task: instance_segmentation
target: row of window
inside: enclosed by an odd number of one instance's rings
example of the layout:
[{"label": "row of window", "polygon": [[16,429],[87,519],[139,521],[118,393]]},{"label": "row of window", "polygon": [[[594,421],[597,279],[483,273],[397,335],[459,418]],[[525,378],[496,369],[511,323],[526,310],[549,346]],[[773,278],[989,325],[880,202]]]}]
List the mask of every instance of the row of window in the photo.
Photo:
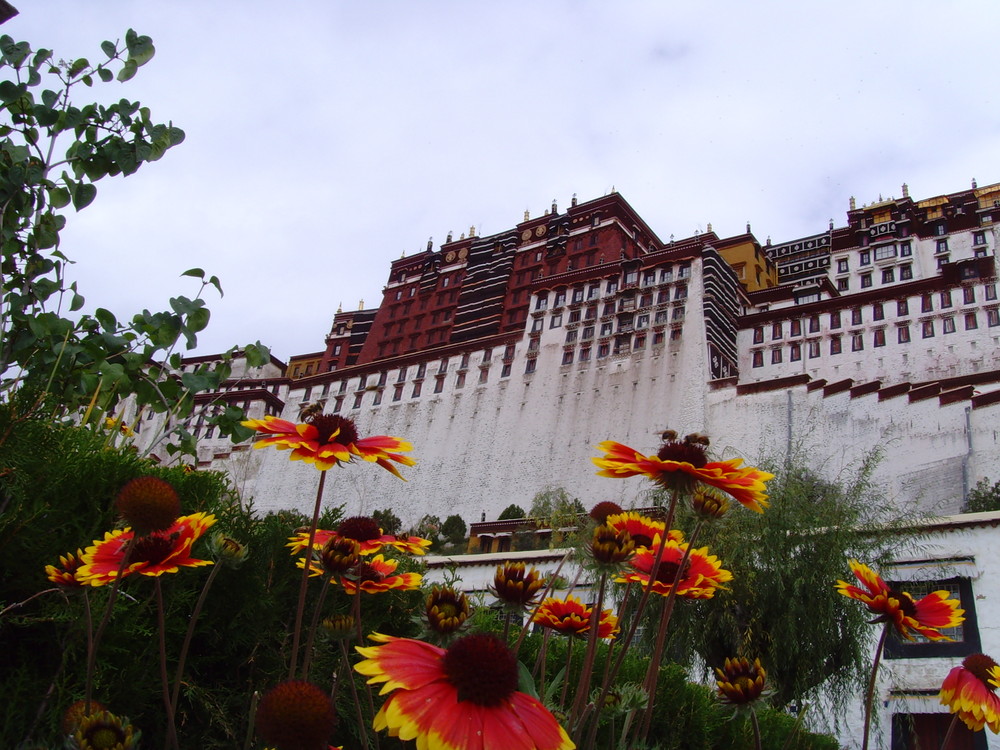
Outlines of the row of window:
[{"label": "row of window", "polygon": [[[651,336],[645,332],[637,333],[633,336],[619,336],[613,341],[605,341],[599,342],[596,348],[596,356],[598,360],[614,355],[626,355],[632,352],[643,351],[651,341],[651,347],[662,347],[666,340],[667,333],[663,331],[653,331]],[[584,341],[579,350],[569,349],[564,350],[561,365],[571,365],[574,361],[583,362],[589,362],[595,352],[594,346]],[[682,334],[681,328],[670,329],[670,340],[679,340]],[[529,358],[527,372],[533,372],[535,360]]]},{"label": "row of window", "polygon": [[[462,271],[451,275],[444,275],[439,278],[437,283],[439,287],[443,289],[455,284],[459,284],[462,279]],[[397,289],[394,296],[395,301],[401,301],[404,296],[411,297],[415,297],[419,284],[413,284],[407,289]]]},{"label": "row of window", "polygon": [[[870,334],[872,346],[876,348],[886,346],[886,328],[882,327],[868,332],[855,332],[845,336],[835,335],[829,338],[829,355],[836,355],[842,353],[845,337],[850,339],[852,351],[863,351],[865,347],[865,337]],[[820,339],[811,339],[804,342],[792,342],[788,348],[788,359],[793,362],[802,360],[804,351],[810,359],[821,356]],[[935,320],[925,320],[918,324],[922,339],[926,339],[935,337],[937,328]],[[911,341],[910,324],[896,324],[896,338],[898,343],[907,343]],[[953,315],[942,319],[940,329],[944,335],[956,332],[956,319]],[[1000,327],[1000,309],[988,309],[986,313],[988,327]],[[964,313],[964,330],[974,330],[978,328],[978,318],[975,312]],[[784,347],[775,347],[770,350],[770,364],[781,364],[784,357]],[[764,366],[764,350],[754,350],[752,354],[752,367],[760,367]]]},{"label": "row of window", "polygon": [[[805,327],[810,334],[821,331],[821,315],[815,314],[805,319],[797,318],[787,321],[777,321],[770,326],[770,335],[772,340],[779,340],[785,337],[785,325],[787,322],[787,337],[801,336]],[[942,310],[954,307],[956,290],[948,289],[936,295],[928,293],[920,296],[920,313],[935,312],[935,296],[937,296],[937,309]],[[847,315],[848,311],[835,310],[827,314],[828,326],[831,330],[839,329]],[[886,316],[886,307],[892,303],[877,302],[870,306],[870,321],[882,321]],[[962,305],[976,304],[977,300],[975,286],[961,287]],[[910,315],[910,299],[898,299],[895,303],[897,317]],[[983,285],[983,301],[997,301],[996,283]],[[860,325],[863,321],[863,311],[861,307],[854,307],[849,312],[851,325]],[[756,326],[753,331],[753,343],[758,344],[763,343],[765,336],[765,326]]]},{"label": "row of window", "polygon": [[[671,309],[658,310],[654,315],[647,313],[623,317],[617,321],[618,325],[617,332],[624,333],[646,329],[653,325],[665,325],[670,322],[680,322],[684,320],[686,315],[686,308],[682,306],[676,306]],[[572,328],[566,332],[565,343],[570,344],[578,340],[586,340],[593,339],[598,330],[597,325],[585,325],[580,329]],[[613,335],[615,331],[615,324],[612,320],[601,323],[598,336],[602,338]]]},{"label": "row of window", "polygon": [[[890,283],[894,283],[897,279],[897,267],[888,267],[881,270],[881,283],[885,284]],[[903,264],[898,267],[898,280],[903,281],[913,280],[913,272],[911,264]],[[861,288],[871,288],[873,285],[873,274],[869,272],[861,274],[860,281]],[[840,277],[836,281],[838,291],[849,291],[850,287],[850,281],[849,277]],[[947,258],[939,259],[939,267],[945,262],[947,262]]]},{"label": "row of window", "polygon": [[[601,296],[599,283],[593,283],[585,290],[581,288],[572,289],[570,299],[572,304],[596,300]],[[562,308],[567,301],[567,291],[557,291],[553,299],[552,309]],[[536,297],[535,310],[540,311],[548,309],[549,303],[549,296],[547,292]],[[618,292],[618,280],[606,281],[606,297]],[[639,307],[653,305],[653,293],[647,293],[640,296],[639,301]],[[661,269],[661,283],[673,281],[673,273],[671,269]],[[677,299],[687,297],[687,284],[682,284],[677,287],[674,294]],[[657,295],[656,300],[658,304],[670,300],[670,290],[661,290]],[[678,280],[688,279],[690,275],[690,267],[686,266],[679,269]],[[624,282],[626,286],[635,283],[634,278],[637,272],[626,272]],[[621,300],[622,303],[629,302],[635,306],[635,298]],[[643,287],[649,286],[655,283],[655,279],[647,284],[644,279]]]}]

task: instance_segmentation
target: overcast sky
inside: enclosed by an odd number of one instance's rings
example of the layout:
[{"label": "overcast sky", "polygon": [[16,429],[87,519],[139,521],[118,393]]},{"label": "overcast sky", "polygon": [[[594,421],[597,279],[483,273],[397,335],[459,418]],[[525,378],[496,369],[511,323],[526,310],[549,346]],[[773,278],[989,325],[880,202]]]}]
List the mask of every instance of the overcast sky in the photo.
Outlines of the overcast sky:
[{"label": "overcast sky", "polygon": [[101,59],[100,41],[122,39],[127,28],[152,37],[158,54],[133,80],[79,93],[136,99],[186,131],[186,141],[131,177],[105,179],[92,206],[69,218],[62,245],[88,303],[127,317],[143,307],[164,310],[170,295],[195,293],[198,284],[178,275],[194,265],[221,277],[225,298],[209,293],[212,323],[200,340],[201,355],[260,339],[280,358],[322,349],[335,309],[378,305],[391,260],[475,227],[484,235],[502,231],[558,202],[561,208],[617,189],[663,240],[688,236],[710,224],[722,236],[742,233],[748,220],[759,240],[786,241],[825,229],[830,218],[843,226],[850,195],[862,203],[900,195],[903,182],[917,199],[1000,181],[1000,126],[997,103],[1000,9],[998,2],[628,2],[333,2],[326,0],[257,1],[13,0],[20,11],[0,32],[55,50],[57,57]]}]

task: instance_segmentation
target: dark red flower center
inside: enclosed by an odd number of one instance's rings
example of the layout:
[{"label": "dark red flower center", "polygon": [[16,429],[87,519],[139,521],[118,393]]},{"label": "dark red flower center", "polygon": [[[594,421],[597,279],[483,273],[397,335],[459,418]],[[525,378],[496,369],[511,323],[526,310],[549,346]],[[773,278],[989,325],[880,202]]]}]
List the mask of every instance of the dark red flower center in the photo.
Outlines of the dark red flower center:
[{"label": "dark red flower center", "polygon": [[[678,573],[680,567],[678,562],[661,560],[657,570],[656,581],[669,586],[673,585]],[[681,582],[683,580],[690,566],[690,560],[685,563],[684,572],[680,577]]]},{"label": "dark red flower center", "polygon": [[142,476],[129,481],[120,491],[116,499],[117,509],[125,519],[135,530],[138,535],[168,529],[180,514],[180,500],[176,491],[170,483],[153,476]]},{"label": "dark red flower center", "polygon": [[443,666],[449,682],[456,688],[459,701],[468,701],[483,706],[496,706],[515,692],[518,681],[518,670],[516,658],[499,637],[487,634],[473,634],[459,639],[447,650],[443,658]]},{"label": "dark red flower center", "polygon": [[307,422],[318,430],[317,441],[323,444],[333,441],[342,445],[347,446],[357,442],[359,436],[354,422],[347,418],[336,415],[324,415],[314,417]]},{"label": "dark red flower center", "polygon": [[910,595],[895,587],[889,587],[888,596],[899,602],[899,608],[906,617],[915,618],[917,613],[915,603]]},{"label": "dark red flower center", "polygon": [[619,514],[623,511],[620,506],[610,501],[603,501],[596,504],[591,510],[589,516],[599,524],[605,524],[608,516]]},{"label": "dark red flower center", "polygon": [[99,723],[89,729],[84,738],[87,747],[97,750],[112,750],[116,747],[121,747],[122,743],[126,740],[126,736],[124,732],[121,728],[109,723]]},{"label": "dark red flower center", "polygon": [[278,685],[265,694],[259,705],[255,720],[257,731],[266,742],[284,750],[316,750],[327,747],[327,742],[336,725],[336,713],[332,702],[325,692],[311,683],[300,681],[289,681]]},{"label": "dark red flower center", "polygon": [[703,467],[708,461],[707,455],[703,445],[691,442],[673,440],[665,442],[657,453],[657,457],[661,460],[688,463],[697,468]]},{"label": "dark red flower center", "polygon": [[962,661],[962,666],[978,678],[982,684],[993,692],[997,690],[996,686],[992,685],[989,681],[993,676],[989,671],[998,665],[991,657],[981,653],[977,653],[967,657]]},{"label": "dark red flower center", "polygon": [[381,529],[377,521],[371,517],[359,516],[348,518],[341,522],[336,531],[338,535],[356,540],[360,543],[375,540],[381,537]]},{"label": "dark red flower center", "polygon": [[130,557],[130,563],[139,562],[146,562],[153,565],[161,563],[176,551],[176,543],[180,536],[177,532],[168,536],[153,534],[137,538],[134,548]]},{"label": "dark red flower center", "polygon": [[631,535],[632,539],[637,547],[651,547],[653,543],[653,538],[643,533],[633,533]]}]

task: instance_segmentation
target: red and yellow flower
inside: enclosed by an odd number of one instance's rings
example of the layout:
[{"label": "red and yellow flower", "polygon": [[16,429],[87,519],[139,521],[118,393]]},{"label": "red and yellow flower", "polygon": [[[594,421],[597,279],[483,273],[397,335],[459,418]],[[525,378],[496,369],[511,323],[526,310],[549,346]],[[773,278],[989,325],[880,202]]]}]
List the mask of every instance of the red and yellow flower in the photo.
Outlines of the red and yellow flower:
[{"label": "red and yellow flower", "polygon": [[[197,513],[177,518],[169,528],[136,538],[121,577],[137,574],[153,577],[176,572],[182,567],[196,567],[214,564],[210,561],[193,558],[191,552],[193,544],[217,521],[212,514]],[[76,579],[91,586],[101,586],[113,582],[118,575],[126,549],[135,534],[127,526],[125,529],[107,532],[102,540],[95,540],[94,545],[87,548],[82,557],[82,565],[76,570]]]},{"label": "red and yellow flower", "polygon": [[738,706],[747,705],[758,699],[763,693],[766,681],[766,672],[757,658],[752,663],[745,657],[730,658],[726,657],[723,668],[715,668],[717,679],[718,694],[723,702]]},{"label": "red and yellow flower", "polygon": [[[582,637],[589,633],[593,607],[585,605],[580,598],[569,594],[565,599],[547,598],[539,605],[532,619],[535,623],[567,635]],[[613,637],[619,632],[618,619],[609,608],[601,611],[598,627],[598,637],[607,639]]]},{"label": "red and yellow flower", "polygon": [[[662,521],[658,521],[634,511],[629,511],[607,516],[605,525],[616,532],[626,531],[634,542],[637,551],[653,548],[658,544],[664,533],[665,525]],[[683,531],[671,529],[667,535],[668,541],[683,542],[684,538]]]},{"label": "red and yellow flower", "polygon": [[398,562],[392,559],[387,559],[382,555],[377,555],[369,561],[363,562],[356,566],[349,575],[342,576],[340,582],[347,594],[355,594],[360,590],[366,593],[379,593],[391,590],[412,590],[418,588],[421,584],[422,578],[421,574],[411,572],[396,574]]},{"label": "red and yellow flower", "polygon": [[[714,597],[715,591],[733,578],[731,572],[722,568],[719,559],[708,552],[708,547],[691,550],[677,585],[676,596],[691,599],[708,599]],[[669,541],[664,545],[662,556],[652,586],[652,592],[665,596],[669,596],[688,544]],[[633,582],[648,585],[656,555],[652,550],[645,549],[635,555],[630,562],[632,570],[617,578],[617,582]]]},{"label": "red and yellow flower", "polygon": [[382,683],[381,694],[391,693],[374,719],[374,727],[402,740],[415,740],[418,750],[484,750],[494,748],[509,750],[572,750],[575,746],[565,731],[539,700],[517,690],[518,670],[516,658],[503,641],[494,635],[476,634],[462,637],[446,650],[421,641],[375,634],[370,637],[382,645],[356,648],[365,659],[355,666],[356,671],[368,677],[369,684]]},{"label": "red and yellow flower", "polygon": [[642,475],[669,489],[689,491],[699,482],[725,491],[743,505],[757,512],[762,512],[768,504],[765,484],[773,475],[753,467],[743,467],[742,458],[718,462],[709,462],[705,449],[698,440],[666,440],[657,454],[647,456],[634,449],[614,441],[601,442],[597,447],[605,455],[591,459],[600,468],[599,475],[615,478],[624,478]]},{"label": "red and yellow flower", "polygon": [[990,657],[983,654],[974,654],[965,658],[961,665],[952,669],[943,682],[939,696],[940,702],[965,723],[968,728],[977,732],[987,726],[995,733],[1000,733],[1000,699],[995,693],[1000,684],[1000,666]]},{"label": "red and yellow flower", "polygon": [[402,453],[413,449],[411,444],[399,438],[384,435],[361,438],[352,420],[336,415],[319,415],[304,423],[295,423],[269,415],[262,419],[250,419],[241,424],[267,436],[254,444],[255,448],[274,446],[280,450],[291,450],[291,460],[300,460],[313,464],[318,470],[325,471],[336,465],[350,463],[356,458],[375,463],[403,480],[395,464],[411,466],[416,462]]},{"label": "red and yellow flower", "polygon": [[48,580],[58,586],[64,588],[73,588],[80,587],[84,584],[75,576],[82,563],[83,553],[79,548],[76,553],[68,553],[59,557],[59,567],[52,565],[45,565],[45,572]]},{"label": "red and yellow flower", "polygon": [[917,633],[931,640],[951,640],[939,630],[956,626],[964,621],[964,610],[960,609],[960,601],[951,598],[950,592],[943,590],[933,592],[916,601],[911,595],[895,587],[891,587],[877,574],[868,567],[852,559],[849,564],[854,575],[864,588],[839,580],[836,586],[839,593],[863,603],[872,613],[879,615],[871,623],[891,622],[900,635],[909,640],[913,640],[913,633]]},{"label": "red and yellow flower", "polygon": [[434,586],[425,601],[425,609],[430,629],[440,635],[450,635],[458,631],[469,617],[470,609],[468,598],[465,594],[450,587],[442,587]]},{"label": "red and yellow flower", "polygon": [[[374,554],[385,546],[389,546],[407,554],[424,555],[432,542],[421,537],[409,536],[404,537],[384,534],[374,518],[358,516],[346,519],[340,523],[336,530],[317,529],[314,535],[313,547],[320,550],[335,536],[343,536],[357,541],[360,546],[360,555]],[[290,538],[289,546],[292,554],[297,554],[307,548],[309,533],[301,530]]]},{"label": "red and yellow flower", "polygon": [[540,572],[534,567],[529,568],[523,563],[507,563],[497,567],[494,578],[494,584],[490,591],[505,605],[516,610],[522,610],[534,602],[537,595],[545,586],[545,581]]}]

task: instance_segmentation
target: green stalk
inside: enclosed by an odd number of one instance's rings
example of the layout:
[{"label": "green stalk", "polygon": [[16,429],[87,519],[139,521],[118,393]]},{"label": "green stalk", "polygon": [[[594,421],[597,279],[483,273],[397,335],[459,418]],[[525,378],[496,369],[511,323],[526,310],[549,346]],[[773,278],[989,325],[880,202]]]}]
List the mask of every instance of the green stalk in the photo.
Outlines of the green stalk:
[{"label": "green stalk", "polygon": [[175,674],[171,702],[175,712],[178,704],[180,688],[186,660],[196,623],[199,617],[208,593],[220,568],[217,561],[204,585],[191,616],[179,656],[177,668]]},{"label": "green stalk", "polygon": [[136,542],[136,537],[134,533],[132,538],[126,543],[119,568],[111,589],[103,617],[92,640],[88,640],[88,651],[85,684],[85,712],[90,715],[93,684],[93,675],[96,664],[96,658],[97,650],[111,615],[121,584],[123,574]]},{"label": "green stalk", "polygon": [[865,714],[862,750],[868,750],[874,697],[876,682],[876,678],[880,662],[891,624],[886,623],[878,643],[874,657],[872,671],[866,693],[865,704]]},{"label": "green stalk", "polygon": [[957,727],[959,716],[957,712],[953,717],[943,741],[940,750],[947,750],[948,746]]},{"label": "green stalk", "polygon": [[306,563],[303,567],[303,572],[301,577],[295,619],[290,666],[288,680],[294,679],[297,666],[303,616],[310,569],[310,562],[313,552],[313,547],[319,518],[326,475],[327,471],[321,471],[305,553],[306,557]]},{"label": "green stalk", "polygon": [[[675,489],[672,494],[665,524],[663,538],[656,552],[649,579],[644,587],[634,616],[613,667],[606,673],[597,705],[604,706],[610,687],[616,678],[633,639],[639,623],[647,605],[662,558],[669,534],[670,528],[680,493]],[[593,746],[599,722],[594,721],[588,736],[588,746]]]},{"label": "green stalk", "polygon": [[179,750],[176,731],[174,708],[171,699],[166,657],[165,636],[165,616],[161,582],[160,576],[155,576],[155,590],[157,605],[157,612],[159,659],[162,695],[167,716],[167,735],[164,742],[164,750]]},{"label": "green stalk", "polygon": [[704,523],[704,519],[699,519],[683,554],[664,605],[664,611],[661,617],[654,648],[648,667],[644,683],[649,699],[642,722],[638,739],[644,742],[648,734],[654,709],[655,697],[667,630],[677,598],[677,587],[684,573],[684,569],[690,558],[691,552]]},{"label": "green stalk", "polygon": [[325,580],[324,585],[316,604],[308,632],[305,647],[302,670],[302,679],[307,681],[314,649],[314,642],[323,606],[329,590],[332,586],[333,576],[328,576]]},{"label": "green stalk", "polygon": [[582,740],[583,711],[588,701],[593,670],[593,666],[599,634],[603,601],[607,580],[607,571],[601,573],[597,599],[590,614],[587,649],[579,680],[579,688],[573,704],[570,723],[574,728],[574,734],[577,741]]}]

